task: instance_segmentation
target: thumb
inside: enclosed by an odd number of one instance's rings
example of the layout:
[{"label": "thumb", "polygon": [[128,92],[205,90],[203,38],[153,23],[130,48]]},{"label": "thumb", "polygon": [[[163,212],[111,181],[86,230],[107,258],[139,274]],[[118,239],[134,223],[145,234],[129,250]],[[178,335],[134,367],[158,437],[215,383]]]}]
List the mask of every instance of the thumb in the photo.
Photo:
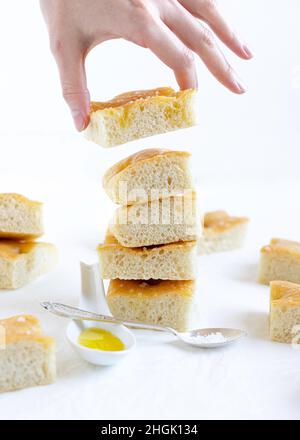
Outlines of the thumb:
[{"label": "thumb", "polygon": [[54,52],[59,71],[61,84],[62,88],[63,96],[69,107],[76,127],[78,131],[84,130],[87,126],[89,122],[90,104],[90,98],[86,80],[85,67],[84,63],[85,59],[84,54],[78,49],[72,49],[72,47],[67,47],[65,51],[61,48]]}]

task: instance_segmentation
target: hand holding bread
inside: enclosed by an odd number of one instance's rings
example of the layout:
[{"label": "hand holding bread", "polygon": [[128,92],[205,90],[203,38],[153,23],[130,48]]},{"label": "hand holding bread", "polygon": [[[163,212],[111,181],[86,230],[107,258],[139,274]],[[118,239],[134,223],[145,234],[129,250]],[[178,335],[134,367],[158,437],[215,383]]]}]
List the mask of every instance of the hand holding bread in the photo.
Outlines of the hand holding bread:
[{"label": "hand holding bread", "polygon": [[90,111],[90,100],[84,64],[87,53],[98,44],[113,38],[123,38],[143,47],[148,48],[165,64],[172,69],[181,90],[197,87],[197,75],[193,53],[199,56],[213,75],[226,87],[233,92],[240,94],[245,92],[245,87],[223,55],[216,40],[215,35],[239,57],[246,60],[252,58],[252,53],[246,44],[235,34],[214,3],[209,0],[174,0],[170,1],[142,0],[90,0],[87,5],[86,0],[76,0],[76,8],[72,0],[63,1],[59,0],[40,0],[42,11],[48,26],[51,48],[59,69],[63,95],[70,108],[76,128],[81,131],[89,125]]}]

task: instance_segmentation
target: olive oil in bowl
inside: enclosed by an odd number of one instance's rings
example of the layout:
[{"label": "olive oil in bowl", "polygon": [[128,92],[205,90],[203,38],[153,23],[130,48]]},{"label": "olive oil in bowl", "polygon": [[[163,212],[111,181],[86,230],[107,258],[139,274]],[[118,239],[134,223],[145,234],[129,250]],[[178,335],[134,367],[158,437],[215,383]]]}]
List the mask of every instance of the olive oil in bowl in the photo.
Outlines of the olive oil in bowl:
[{"label": "olive oil in bowl", "polygon": [[86,329],[81,332],[78,339],[78,343],[83,346],[87,348],[98,350],[107,351],[121,351],[125,349],[124,343],[116,336],[112,333],[106,330],[99,328],[95,327],[91,327]]}]

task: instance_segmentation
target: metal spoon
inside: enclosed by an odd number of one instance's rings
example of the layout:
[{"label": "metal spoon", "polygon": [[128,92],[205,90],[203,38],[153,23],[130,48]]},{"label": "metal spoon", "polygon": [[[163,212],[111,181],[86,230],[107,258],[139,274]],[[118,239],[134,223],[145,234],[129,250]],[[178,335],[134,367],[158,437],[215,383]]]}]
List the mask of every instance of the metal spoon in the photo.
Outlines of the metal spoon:
[{"label": "metal spoon", "polygon": [[237,340],[242,336],[246,336],[246,332],[242,330],[223,328],[198,329],[185,332],[179,332],[170,327],[165,327],[158,325],[153,325],[132,321],[123,321],[110,316],[102,315],[90,312],[66,305],[58,303],[46,302],[42,302],[41,305],[43,307],[48,311],[58,316],[75,320],[84,320],[109,323],[120,324],[130,327],[148,330],[153,330],[160,331],[172,334],[179,338],[183,342],[189,345],[202,348],[215,348],[224,346]]}]

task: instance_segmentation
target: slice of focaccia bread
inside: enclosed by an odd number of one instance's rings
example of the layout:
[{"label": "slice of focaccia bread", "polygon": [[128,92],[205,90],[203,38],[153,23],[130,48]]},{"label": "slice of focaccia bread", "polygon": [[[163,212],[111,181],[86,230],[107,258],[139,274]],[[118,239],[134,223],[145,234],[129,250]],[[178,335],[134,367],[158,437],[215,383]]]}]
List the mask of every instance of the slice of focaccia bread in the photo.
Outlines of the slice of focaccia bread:
[{"label": "slice of focaccia bread", "polygon": [[85,132],[87,138],[104,147],[110,147],[122,144],[137,139],[143,138],[157,134],[193,126],[197,123],[195,107],[195,100],[196,90],[192,89],[176,92],[172,88],[167,87],[150,90],[134,91],[125,93],[117,96],[111,100],[106,102],[91,102],[90,122]]},{"label": "slice of focaccia bread", "polygon": [[224,211],[216,211],[212,212],[209,212],[204,215],[204,219],[202,231],[202,235],[199,237],[198,244],[199,254],[201,255],[214,253],[228,251],[240,248],[243,246],[246,236],[249,219],[245,217],[234,217],[229,215]]},{"label": "slice of focaccia bread", "polygon": [[143,323],[156,324],[173,328],[179,331],[186,331],[189,327],[191,310],[194,298],[195,286],[195,281],[152,281],[154,282],[139,281],[111,280],[109,286],[107,296],[107,301],[111,312],[117,319],[138,321]]},{"label": "slice of focaccia bread", "polygon": [[192,177],[189,168],[190,153],[181,151],[175,151],[164,149],[146,149],[132,155],[122,160],[110,168],[105,174],[103,180],[103,186],[106,192],[113,202],[122,205],[128,205],[156,200],[178,194],[182,194],[189,190],[193,190],[193,186]]},{"label": "slice of focaccia bread", "polygon": [[56,374],[55,345],[54,339],[43,335],[39,321],[34,316],[26,315],[20,315],[0,320],[0,345],[0,392],[10,391],[28,387],[50,384],[55,380]]},{"label": "slice of focaccia bread", "polygon": [[41,202],[32,201],[21,195],[12,193],[4,193],[0,195],[0,238],[17,239],[32,239],[43,235],[43,214],[42,210],[43,206]]},{"label": "slice of focaccia bread", "polygon": [[0,240],[0,289],[17,289],[29,283],[38,277],[48,272],[53,268],[57,261],[57,252],[54,245],[48,243],[34,242],[26,242],[6,241]]},{"label": "slice of focaccia bread", "polygon": [[284,281],[272,281],[270,284],[270,336],[272,340],[279,342],[300,344],[300,285]]},{"label": "slice of focaccia bread", "polygon": [[273,238],[269,245],[265,246],[261,249],[259,271],[259,281],[264,284],[268,284],[272,281],[280,280],[283,281],[287,281],[300,284],[300,243],[293,241],[275,238]]},{"label": "slice of focaccia bread", "polygon": [[159,246],[148,247],[132,248],[121,246],[118,242],[112,235],[108,233],[104,243],[98,246],[98,250],[100,265],[100,272],[103,279],[147,280],[151,279],[174,280],[193,280],[196,276],[196,257],[197,241],[173,243]]},{"label": "slice of focaccia bread", "polygon": [[171,197],[156,201],[128,206],[123,206],[118,208],[110,225],[110,231],[121,245],[127,247],[138,247],[172,243],[183,241],[193,241],[197,239],[197,233],[200,228],[197,224],[196,205],[196,198],[195,193],[189,193],[184,195]]}]

